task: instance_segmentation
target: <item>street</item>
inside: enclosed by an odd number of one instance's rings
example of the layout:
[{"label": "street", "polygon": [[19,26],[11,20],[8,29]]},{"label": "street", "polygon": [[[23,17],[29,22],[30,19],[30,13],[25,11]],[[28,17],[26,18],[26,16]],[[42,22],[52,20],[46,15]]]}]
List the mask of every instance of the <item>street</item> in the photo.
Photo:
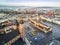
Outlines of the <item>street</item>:
[{"label": "street", "polygon": [[[52,33],[50,33],[46,34],[41,32],[41,31],[36,33],[36,35],[35,36],[31,36],[31,34],[29,34],[31,30],[38,30],[36,29],[28,23],[24,23],[26,35],[29,41],[31,41],[31,44],[34,45],[44,45],[53,40],[56,39],[60,38],[60,26],[57,25],[52,23],[46,22],[42,22],[42,23],[52,27],[53,28]],[[38,41],[36,42],[35,43],[34,38],[37,38]],[[29,27],[29,28],[28,29],[28,27]]]},{"label": "street", "polygon": [[[60,37],[60,26],[49,22],[44,21],[46,22],[42,21],[43,25],[44,24],[52,27],[53,29],[51,33],[48,33],[46,34],[35,28],[31,25],[30,26],[29,21],[25,21],[23,25],[24,25],[25,33],[26,33],[26,37],[29,41],[31,44],[32,45],[44,45],[52,41],[52,40],[59,39]],[[29,33],[34,30],[38,30],[38,32],[36,32],[35,36],[33,36]],[[15,41],[16,45],[18,44],[20,45],[20,40],[17,40],[16,43]],[[7,30],[9,28],[12,28],[12,26],[8,27],[7,26]],[[16,15],[15,17],[20,18],[20,17]],[[9,19],[11,20],[13,17],[13,16]],[[34,40],[37,39],[36,41]],[[14,45],[15,45],[15,44],[12,44]],[[28,18],[27,17],[27,19],[28,19]]]}]

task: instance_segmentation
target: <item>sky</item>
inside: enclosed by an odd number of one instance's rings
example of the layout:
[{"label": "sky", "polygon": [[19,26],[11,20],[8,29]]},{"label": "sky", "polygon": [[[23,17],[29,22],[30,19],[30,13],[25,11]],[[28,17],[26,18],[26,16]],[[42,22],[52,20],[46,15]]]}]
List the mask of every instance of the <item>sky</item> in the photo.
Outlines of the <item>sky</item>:
[{"label": "sky", "polygon": [[60,7],[60,0],[0,0],[0,5],[4,5],[15,6],[28,6],[39,7],[43,6],[54,7]]}]

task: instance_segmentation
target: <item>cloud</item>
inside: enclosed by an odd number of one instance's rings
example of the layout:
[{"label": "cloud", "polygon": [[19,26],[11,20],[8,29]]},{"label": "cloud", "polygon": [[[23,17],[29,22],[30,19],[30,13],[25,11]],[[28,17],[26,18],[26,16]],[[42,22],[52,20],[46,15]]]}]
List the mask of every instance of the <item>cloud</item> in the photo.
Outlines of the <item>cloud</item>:
[{"label": "cloud", "polygon": [[34,6],[32,7],[37,6],[49,6],[56,7],[60,7],[60,3],[52,2],[45,2],[39,1],[41,2],[12,2],[8,3],[8,2],[4,4],[7,5],[18,6]]}]

